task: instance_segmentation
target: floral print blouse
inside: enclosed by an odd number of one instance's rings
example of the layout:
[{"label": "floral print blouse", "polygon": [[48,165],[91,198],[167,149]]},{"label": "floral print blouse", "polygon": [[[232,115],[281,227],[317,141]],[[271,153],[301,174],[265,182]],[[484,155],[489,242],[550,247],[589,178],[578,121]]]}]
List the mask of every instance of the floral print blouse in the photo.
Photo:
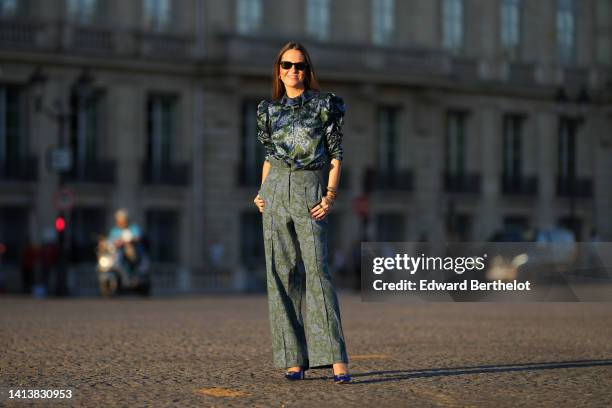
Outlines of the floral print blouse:
[{"label": "floral print blouse", "polygon": [[266,154],[266,160],[273,157],[286,163],[294,169],[319,169],[334,158],[342,161],[343,154],[342,141],[342,130],[343,118],[346,108],[342,98],[330,92],[326,93],[306,89],[298,97],[290,98],[285,93],[280,100],[271,102],[265,99],[259,103],[257,109],[258,139],[264,146]]}]

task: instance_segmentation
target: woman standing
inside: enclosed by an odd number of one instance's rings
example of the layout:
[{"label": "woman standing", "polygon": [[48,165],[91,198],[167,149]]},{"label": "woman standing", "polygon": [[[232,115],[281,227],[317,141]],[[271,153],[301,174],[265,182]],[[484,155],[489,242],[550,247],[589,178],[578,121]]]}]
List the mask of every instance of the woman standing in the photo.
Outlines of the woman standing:
[{"label": "woman standing", "polygon": [[[254,201],[263,216],[263,232],[266,261],[268,298],[274,362],[275,366],[286,368],[285,377],[290,380],[303,379],[305,370],[312,368],[333,368],[335,383],[351,382],[347,367],[348,360],[342,327],[338,300],[328,269],[327,231],[329,214],[336,198],[343,152],[341,130],[345,108],[343,100],[332,93],[319,92],[314,69],[306,49],[299,43],[289,42],[279,52],[274,64],[272,101],[262,100],[257,108],[258,140],[265,146],[266,156],[262,171],[262,184]],[[322,167],[330,162],[330,167],[327,186],[323,195]],[[306,324],[303,323],[301,308],[304,292],[306,296]],[[305,276],[298,267],[300,254],[304,264]]]}]

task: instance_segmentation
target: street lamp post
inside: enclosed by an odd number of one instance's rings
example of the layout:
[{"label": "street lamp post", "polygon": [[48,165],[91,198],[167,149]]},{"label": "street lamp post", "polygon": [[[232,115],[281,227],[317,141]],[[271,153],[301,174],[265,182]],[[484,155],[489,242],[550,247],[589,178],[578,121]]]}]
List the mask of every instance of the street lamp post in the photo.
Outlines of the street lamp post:
[{"label": "street lamp post", "polygon": [[[51,150],[47,158],[51,171],[56,171],[58,176],[57,195],[65,191],[65,174],[72,169],[73,163],[72,151],[66,135],[67,129],[76,113],[72,109],[71,105],[67,108],[62,100],[58,97],[53,104],[53,108],[47,107],[44,103],[44,89],[48,79],[39,65],[30,77],[29,85],[33,92],[35,112],[46,116],[58,124],[57,148]],[[56,286],[56,295],[65,296],[69,294],[67,283],[67,257],[65,232],[68,207],[72,205],[62,206],[56,204],[57,212],[55,226],[57,233],[57,243],[59,250]],[[89,70],[85,67],[71,88],[71,90],[77,95],[78,107],[82,107],[91,92],[93,80]]]},{"label": "street lamp post", "polygon": [[582,86],[575,101],[570,101],[564,88],[560,87],[555,98],[555,102],[561,107],[561,111],[565,113],[565,108],[569,102],[573,102],[579,106],[580,110],[580,117],[566,115],[563,119],[566,123],[560,123],[559,126],[565,126],[564,132],[567,132],[568,150],[571,146],[572,152],[567,152],[575,157],[568,159],[568,176],[567,181],[560,177],[560,182],[567,182],[567,193],[569,196],[569,225],[576,239],[580,238],[580,232],[577,224],[576,211],[577,180],[576,176],[575,139],[578,126],[582,125],[587,119],[587,114],[591,100],[586,86]]},{"label": "street lamp post", "polygon": [[[576,101],[579,106],[581,116],[575,127],[585,125],[584,136],[588,139],[589,134],[588,130],[590,125],[588,116],[591,103],[591,99],[586,86],[582,86],[579,93]],[[575,196],[576,182],[576,171],[574,171],[572,177],[572,194],[573,198],[571,214],[572,228],[577,240],[581,238],[580,235],[581,235],[576,222]]]}]

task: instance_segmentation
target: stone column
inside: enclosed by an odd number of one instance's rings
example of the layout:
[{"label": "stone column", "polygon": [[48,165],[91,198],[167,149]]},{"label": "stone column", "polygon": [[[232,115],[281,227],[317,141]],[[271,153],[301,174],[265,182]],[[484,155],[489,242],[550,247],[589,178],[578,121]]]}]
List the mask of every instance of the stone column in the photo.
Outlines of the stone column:
[{"label": "stone column", "polygon": [[415,207],[413,213],[418,215],[420,219],[414,221],[413,233],[418,240],[425,233],[429,241],[439,241],[444,239],[445,229],[445,209],[442,202],[443,190],[441,179],[444,166],[444,110],[436,105],[436,101],[420,98],[415,101],[413,117],[414,121],[415,137],[413,141],[415,153],[413,153],[414,161],[411,166],[414,172],[415,196]]},{"label": "stone column", "polygon": [[192,197],[190,231],[190,237],[191,255],[189,260],[192,270],[201,273],[204,266],[204,255],[206,238],[204,221],[205,203],[206,196],[205,192],[204,169],[204,145],[205,139],[204,124],[204,91],[201,86],[196,86],[192,94],[192,106],[193,120],[192,136],[191,179]]},{"label": "stone column", "polygon": [[554,111],[543,111],[535,114],[537,145],[537,169],[539,184],[537,210],[536,216],[534,221],[537,228],[550,228],[556,224],[554,208],[556,189],[556,164],[557,142],[556,131],[558,118]]},{"label": "stone column", "polygon": [[144,221],[144,215],[139,213],[140,207],[138,201],[137,193],[141,175],[141,164],[143,159],[144,145],[143,122],[144,102],[140,96],[138,87],[127,84],[120,83],[111,87],[108,92],[108,127],[111,149],[110,156],[116,158],[116,183],[117,189],[112,198],[113,211],[121,206],[130,210],[132,220],[142,225]]},{"label": "stone column", "polygon": [[496,230],[500,223],[499,218],[498,206],[500,187],[500,140],[499,112],[494,108],[481,106],[476,117],[478,126],[479,140],[479,150],[481,166],[479,170],[481,181],[481,199],[478,206],[479,210],[474,216],[474,225],[473,240],[485,240]]}]

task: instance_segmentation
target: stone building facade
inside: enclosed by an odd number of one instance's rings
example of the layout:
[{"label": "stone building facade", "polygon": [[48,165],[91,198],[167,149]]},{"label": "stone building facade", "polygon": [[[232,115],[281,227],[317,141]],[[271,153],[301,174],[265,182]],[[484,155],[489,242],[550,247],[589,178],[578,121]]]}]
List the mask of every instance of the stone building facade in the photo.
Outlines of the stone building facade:
[{"label": "stone building facade", "polygon": [[[562,224],[575,230],[578,240],[588,240],[595,230],[600,239],[612,241],[612,0],[231,0],[104,0],[0,0],[0,237],[7,249],[1,262],[5,290],[19,288],[19,259],[26,235],[37,245],[53,240],[54,197],[61,180],[49,169],[48,150],[61,144],[60,121],[35,110],[35,88],[28,85],[38,66],[47,79],[42,94],[44,107],[67,113],[62,142],[72,150],[74,166],[61,182],[74,193],[74,206],[67,214],[67,241],[70,252],[70,286],[79,294],[96,285],[92,265],[95,235],[109,230],[114,209],[125,206],[147,232],[155,264],[155,281],[158,289],[184,291],[214,288],[237,290],[262,287],[265,280],[260,216],[252,202],[260,180],[262,152],[256,141],[255,107],[258,101],[270,94],[272,59],[287,40],[301,41],[309,50],[322,87],[343,97],[348,107],[344,130],[345,157],[339,199],[331,218],[330,259],[335,270],[350,265],[351,249],[363,237],[376,241],[485,240],[501,228],[548,228]],[[83,97],[73,85],[86,72],[93,80],[93,89]],[[356,197],[368,201],[368,223],[362,222],[354,210]]]}]

